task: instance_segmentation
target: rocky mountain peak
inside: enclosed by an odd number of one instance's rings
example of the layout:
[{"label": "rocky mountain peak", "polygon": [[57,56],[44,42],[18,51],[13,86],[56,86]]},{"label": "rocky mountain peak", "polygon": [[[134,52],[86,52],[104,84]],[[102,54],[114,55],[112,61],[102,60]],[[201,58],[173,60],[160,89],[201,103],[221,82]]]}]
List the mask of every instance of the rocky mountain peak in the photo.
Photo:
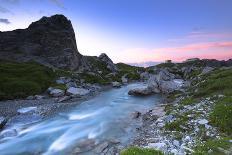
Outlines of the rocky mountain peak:
[{"label": "rocky mountain peak", "polygon": [[33,23],[26,29],[4,32],[0,33],[0,58],[4,60],[11,60],[20,62],[35,61],[44,65],[52,67],[66,69],[75,70],[83,66],[84,63],[82,58],[83,56],[78,52],[76,44],[75,34],[70,20],[68,20],[65,16],[61,15],[55,15],[50,17],[43,17],[39,20]]},{"label": "rocky mountain peak", "polygon": [[104,62],[107,66],[107,68],[113,72],[116,72],[118,70],[116,66],[114,64],[112,60],[104,53],[102,53],[101,55],[100,53],[99,59]]},{"label": "rocky mountain peak", "polygon": [[70,20],[69,20],[63,15],[54,15],[50,17],[45,17],[45,16],[43,17],[39,20],[30,24],[29,28],[36,28],[40,27],[49,28],[53,28],[54,30],[61,29],[65,29],[67,30],[72,29],[72,25]]}]

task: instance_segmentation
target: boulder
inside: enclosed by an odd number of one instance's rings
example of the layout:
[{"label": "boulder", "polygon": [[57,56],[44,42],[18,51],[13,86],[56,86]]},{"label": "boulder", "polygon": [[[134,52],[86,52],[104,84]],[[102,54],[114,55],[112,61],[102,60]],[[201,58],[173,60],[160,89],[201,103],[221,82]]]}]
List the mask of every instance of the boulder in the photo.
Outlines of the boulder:
[{"label": "boulder", "polygon": [[149,80],[148,81],[148,89],[152,91],[154,93],[160,93],[159,84],[157,80],[156,76],[151,76]]},{"label": "boulder", "polygon": [[150,74],[147,72],[142,72],[140,75],[140,79],[144,80],[148,80],[150,78]]},{"label": "boulder", "polygon": [[126,75],[125,75],[121,77],[122,83],[124,84],[128,83],[128,78],[127,80]]},{"label": "boulder", "polygon": [[56,81],[57,84],[65,84],[70,82],[71,80],[71,78],[67,77],[59,77]]},{"label": "boulder", "polygon": [[129,95],[140,96],[144,96],[151,95],[153,92],[149,89],[147,87],[143,87],[141,88],[135,88],[129,91],[128,93]]},{"label": "boulder", "polygon": [[49,87],[51,88],[48,88],[48,92],[50,96],[51,95],[53,97],[59,97],[64,96],[65,93],[64,90],[53,88]]},{"label": "boulder", "polygon": [[208,66],[204,68],[203,69],[201,75],[204,75],[212,71],[213,70],[215,69],[212,67],[208,67]]},{"label": "boulder", "polygon": [[208,123],[208,120],[204,119],[199,119],[198,122],[200,125],[204,125]]},{"label": "boulder", "polygon": [[184,85],[184,81],[181,79],[175,79],[175,75],[170,73],[166,70],[162,70],[157,74],[159,75],[154,75],[149,78],[148,83],[148,87],[146,87],[154,93],[170,93],[176,90],[178,90]]},{"label": "boulder", "polygon": [[169,72],[167,71],[169,70],[164,69],[160,71],[157,76],[157,80],[160,81],[169,81],[175,79],[175,75]]},{"label": "boulder", "polygon": [[111,59],[104,53],[102,53],[98,58],[107,65],[107,67],[110,71],[114,72],[118,71],[118,69]]},{"label": "boulder", "polygon": [[4,117],[0,116],[0,130],[4,127],[7,122],[7,119]]},{"label": "boulder", "polygon": [[95,152],[98,153],[98,154],[103,152],[109,145],[109,143],[107,142],[103,142],[105,143],[100,144],[95,148]]},{"label": "boulder", "polygon": [[69,88],[68,88],[66,92],[67,94],[67,95],[82,96],[83,96],[89,93],[90,91],[87,89],[79,88],[71,87]]},{"label": "boulder", "polygon": [[139,118],[141,116],[141,112],[137,111],[136,111],[132,113],[132,117],[135,119]]},{"label": "boulder", "polygon": [[121,87],[121,83],[117,82],[112,82],[112,86],[117,88]]}]

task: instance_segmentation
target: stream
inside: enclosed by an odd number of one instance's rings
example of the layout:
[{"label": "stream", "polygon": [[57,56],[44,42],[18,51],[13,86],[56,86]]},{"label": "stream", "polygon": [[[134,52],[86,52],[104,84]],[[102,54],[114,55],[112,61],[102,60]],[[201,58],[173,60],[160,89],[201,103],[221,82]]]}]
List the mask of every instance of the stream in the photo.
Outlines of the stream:
[{"label": "stream", "polygon": [[141,120],[133,118],[133,112],[138,111],[143,113],[155,106],[161,100],[161,96],[157,95],[142,97],[129,96],[128,91],[133,88],[140,87],[144,85],[143,83],[135,83],[116,89],[111,89],[101,93],[97,96],[74,107],[67,112],[59,113],[54,117],[44,120],[39,120],[36,122],[24,125],[17,128],[18,134],[16,136],[0,140],[0,151],[2,155],[33,154],[55,155],[59,154],[60,155],[71,154],[75,152],[79,154],[88,154],[86,155],[96,154],[96,147],[97,147],[106,141],[105,146],[115,143],[120,143],[121,146],[126,146],[131,142],[136,134],[136,128],[141,125]]}]

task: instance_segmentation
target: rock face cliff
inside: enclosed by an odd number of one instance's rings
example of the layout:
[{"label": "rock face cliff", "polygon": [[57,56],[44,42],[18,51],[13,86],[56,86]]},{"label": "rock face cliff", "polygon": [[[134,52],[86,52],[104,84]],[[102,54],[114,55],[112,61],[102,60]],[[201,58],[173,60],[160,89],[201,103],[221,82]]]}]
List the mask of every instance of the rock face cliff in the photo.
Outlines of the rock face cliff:
[{"label": "rock face cliff", "polygon": [[26,29],[20,29],[12,31],[6,32],[0,32],[0,59],[7,60],[19,61],[20,62],[35,61],[48,66],[64,69],[76,70],[85,67],[86,65],[85,59],[83,59],[83,56],[79,53],[76,45],[75,34],[70,20],[68,20],[65,16],[61,15],[55,15],[50,17],[43,17],[38,21],[33,23]]}]

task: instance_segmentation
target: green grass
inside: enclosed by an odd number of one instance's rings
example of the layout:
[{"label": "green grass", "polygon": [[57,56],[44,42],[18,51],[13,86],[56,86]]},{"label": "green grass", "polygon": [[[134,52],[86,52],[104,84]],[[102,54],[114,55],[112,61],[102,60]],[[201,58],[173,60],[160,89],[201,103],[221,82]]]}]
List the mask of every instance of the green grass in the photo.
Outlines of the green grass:
[{"label": "green grass", "polygon": [[90,62],[91,66],[91,70],[96,70],[96,69],[103,72],[102,74],[105,75],[111,72],[107,67],[107,65],[103,62],[97,59],[97,57],[91,56],[86,56],[88,62]]},{"label": "green grass", "polygon": [[183,116],[178,116],[178,117],[175,121],[168,123],[166,123],[164,127],[165,127],[166,130],[172,131],[176,131],[185,132],[185,128],[184,130],[181,126],[183,125],[187,125],[185,124],[187,123],[189,118],[188,119],[187,115],[181,115]]},{"label": "green grass", "polygon": [[125,77],[132,81],[133,80],[139,80],[140,78],[140,74],[137,72],[144,71],[145,71],[145,68],[141,67],[131,66],[123,63],[120,63],[116,64],[116,65],[119,70],[119,73],[118,73],[120,77],[126,74],[128,75]]},{"label": "green grass", "polygon": [[109,80],[98,75],[93,75],[86,73],[81,73],[80,75],[82,79],[84,79],[86,83],[95,84],[96,83],[101,84],[105,85],[103,84],[108,84],[110,81]]},{"label": "green grass", "polygon": [[206,143],[198,144],[194,150],[194,151],[193,155],[204,155],[208,154],[213,155],[226,155],[226,153],[221,149],[226,150],[231,149],[232,145],[229,141],[231,139],[229,138],[224,138],[220,139],[213,139],[215,140],[210,139],[205,142]]},{"label": "green grass", "polygon": [[187,97],[185,98],[182,100],[181,100],[180,104],[185,106],[186,105],[190,105],[197,101],[195,98],[191,97]]},{"label": "green grass", "polygon": [[50,69],[41,65],[32,62],[30,63],[23,63],[9,62],[1,61],[0,64],[0,100],[11,99],[27,97],[27,96],[36,94],[41,93],[47,89],[51,84],[56,76],[54,72]]},{"label": "green grass", "polygon": [[226,97],[218,101],[213,109],[213,110],[210,115],[210,120],[212,124],[213,125],[219,127],[220,130],[225,133],[229,135],[232,135],[232,97]]},{"label": "green grass", "polygon": [[127,149],[122,151],[120,154],[121,155],[164,155],[162,152],[154,149],[144,148],[135,147],[131,147]]},{"label": "green grass", "polygon": [[202,79],[206,81],[204,82],[199,85],[199,89],[197,93],[193,94],[197,97],[200,97],[211,96],[215,94],[223,94],[227,96],[232,96],[232,69],[224,69],[222,70],[217,70],[208,75],[204,76]]}]

